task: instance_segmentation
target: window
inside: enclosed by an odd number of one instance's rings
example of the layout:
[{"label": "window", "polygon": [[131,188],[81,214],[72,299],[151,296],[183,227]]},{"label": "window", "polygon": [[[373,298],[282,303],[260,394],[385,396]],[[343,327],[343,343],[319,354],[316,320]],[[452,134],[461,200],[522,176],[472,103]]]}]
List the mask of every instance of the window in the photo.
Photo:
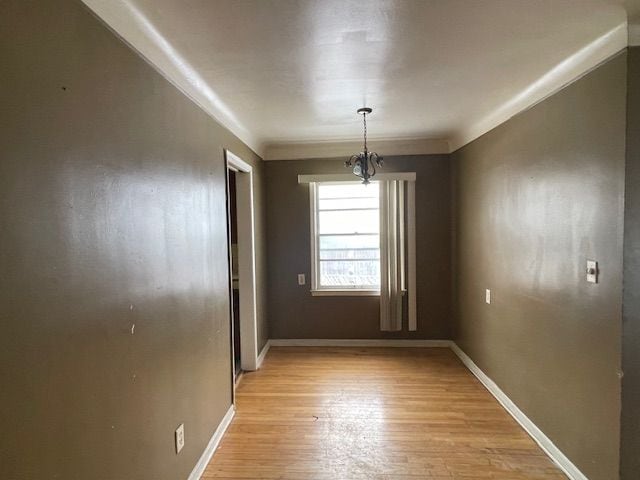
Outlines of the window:
[{"label": "window", "polygon": [[309,184],[311,231],[311,291],[313,295],[379,295],[381,331],[400,331],[406,319],[408,331],[417,330],[416,271],[416,206],[415,202],[416,172],[377,174],[376,181],[367,186],[353,179],[353,174],[310,174],[298,175],[298,184]]},{"label": "window", "polygon": [[312,288],[315,292],[330,291],[341,291],[377,294],[380,288],[380,191],[378,181],[365,186],[360,182],[320,182],[311,184],[312,243],[312,253],[313,259]]}]

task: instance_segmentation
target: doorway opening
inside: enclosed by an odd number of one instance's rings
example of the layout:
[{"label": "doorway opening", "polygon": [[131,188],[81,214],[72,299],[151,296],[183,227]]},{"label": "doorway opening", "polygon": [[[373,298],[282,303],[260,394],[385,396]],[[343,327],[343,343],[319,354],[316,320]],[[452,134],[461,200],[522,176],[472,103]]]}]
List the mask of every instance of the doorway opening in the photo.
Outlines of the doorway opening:
[{"label": "doorway opening", "polygon": [[239,294],[238,250],[237,208],[237,204],[236,197],[237,193],[236,184],[236,172],[230,169],[228,172],[228,189],[230,245],[231,269],[231,306],[233,357],[233,372],[234,380],[237,381],[242,370],[241,365],[240,315]]},{"label": "doorway opening", "polygon": [[253,190],[253,167],[226,149],[225,154],[227,171],[229,254],[231,334],[232,358],[232,373],[234,381],[242,371],[252,371],[257,369],[258,346],[257,341],[256,277],[254,213]]}]

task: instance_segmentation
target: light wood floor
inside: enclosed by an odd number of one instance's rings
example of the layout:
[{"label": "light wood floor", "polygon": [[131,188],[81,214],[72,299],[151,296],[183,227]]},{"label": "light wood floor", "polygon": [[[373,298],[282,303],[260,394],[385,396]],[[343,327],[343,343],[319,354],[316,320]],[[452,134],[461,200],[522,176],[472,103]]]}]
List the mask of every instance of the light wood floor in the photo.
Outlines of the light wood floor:
[{"label": "light wood floor", "polygon": [[202,478],[219,479],[410,480],[493,479],[510,480],[533,479],[566,479],[531,439],[447,348],[284,348],[271,348],[260,372],[245,374],[237,390],[237,414]]}]

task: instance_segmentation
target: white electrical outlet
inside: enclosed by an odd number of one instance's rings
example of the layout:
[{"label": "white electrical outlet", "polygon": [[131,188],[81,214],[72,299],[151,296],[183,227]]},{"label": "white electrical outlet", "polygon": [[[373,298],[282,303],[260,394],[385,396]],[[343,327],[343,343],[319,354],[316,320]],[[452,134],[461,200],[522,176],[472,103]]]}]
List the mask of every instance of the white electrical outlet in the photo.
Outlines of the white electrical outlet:
[{"label": "white electrical outlet", "polygon": [[180,453],[180,452],[183,448],[185,443],[184,430],[184,424],[180,424],[176,430],[175,433],[175,441],[176,453]]},{"label": "white electrical outlet", "polygon": [[490,289],[486,289],[485,296],[485,301],[487,304],[491,304],[491,291]]},{"label": "white electrical outlet", "polygon": [[298,274],[298,285],[305,285],[306,281],[304,272],[300,274]]}]

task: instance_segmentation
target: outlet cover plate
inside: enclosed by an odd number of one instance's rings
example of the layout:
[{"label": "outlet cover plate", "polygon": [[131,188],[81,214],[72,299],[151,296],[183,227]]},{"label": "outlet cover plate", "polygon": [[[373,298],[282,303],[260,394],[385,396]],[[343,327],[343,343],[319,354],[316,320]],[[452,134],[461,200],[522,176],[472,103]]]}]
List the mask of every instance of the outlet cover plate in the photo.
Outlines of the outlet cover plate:
[{"label": "outlet cover plate", "polygon": [[598,283],[598,265],[597,261],[591,260],[587,260],[586,273],[586,278],[587,282],[592,283]]},{"label": "outlet cover plate", "polygon": [[176,430],[175,433],[175,441],[176,453],[178,454],[183,449],[185,441],[184,432],[184,424],[180,424]]}]

